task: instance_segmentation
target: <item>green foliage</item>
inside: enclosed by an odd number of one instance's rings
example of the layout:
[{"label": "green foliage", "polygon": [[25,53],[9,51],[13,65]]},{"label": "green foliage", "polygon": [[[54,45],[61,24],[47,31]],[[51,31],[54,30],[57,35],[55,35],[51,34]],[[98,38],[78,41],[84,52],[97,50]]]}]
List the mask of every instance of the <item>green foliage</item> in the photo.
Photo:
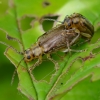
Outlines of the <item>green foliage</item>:
[{"label": "green foliage", "polygon": [[[0,16],[0,39],[1,41],[5,41],[7,44],[11,45],[18,50],[22,52],[27,49],[31,47],[36,41],[39,36],[45,32],[41,29],[42,24],[40,23],[42,17],[49,16],[49,17],[56,16],[55,19],[59,14],[60,16],[59,20],[63,21],[64,17],[75,12],[81,13],[83,15],[94,25],[95,29],[95,33],[91,41],[91,43],[84,43],[73,49],[86,50],[82,52],[76,52],[69,54],[63,55],[65,54],[60,54],[60,56],[64,56],[62,61],[61,58],[57,56],[56,57],[56,53],[53,54],[53,59],[57,59],[58,62],[60,67],[58,72],[55,72],[55,69],[53,63],[49,61],[45,61],[34,69],[32,75],[33,73],[34,79],[32,76],[29,72],[29,68],[36,62],[36,60],[31,62],[27,64],[26,65],[24,61],[22,61],[17,70],[18,77],[19,79],[18,86],[18,90],[22,93],[30,100],[67,100],[65,99],[72,100],[80,99],[85,100],[91,98],[91,100],[98,100],[100,99],[99,95],[100,95],[99,89],[100,77],[99,73],[100,71],[100,40],[98,40],[100,35],[99,34],[100,30],[99,29],[99,22],[100,24],[99,13],[100,9],[99,4],[99,0],[95,1],[96,0],[89,1],[91,0],[62,0],[56,0],[58,1],[51,0],[47,1],[41,0],[27,0],[13,0],[15,1],[9,0],[9,6],[6,4],[7,5],[4,10],[4,11],[0,13],[3,16]],[[10,61],[17,67],[19,62],[20,62],[23,57],[22,55],[18,54],[10,47],[8,47],[5,52],[5,54]],[[16,41],[10,41],[5,39],[5,35],[6,35],[10,37],[10,39],[16,38],[18,40]],[[49,22],[46,22],[43,27],[51,28],[51,25],[49,25]],[[19,40],[22,44],[18,43]],[[59,61],[60,58],[61,61]]]}]

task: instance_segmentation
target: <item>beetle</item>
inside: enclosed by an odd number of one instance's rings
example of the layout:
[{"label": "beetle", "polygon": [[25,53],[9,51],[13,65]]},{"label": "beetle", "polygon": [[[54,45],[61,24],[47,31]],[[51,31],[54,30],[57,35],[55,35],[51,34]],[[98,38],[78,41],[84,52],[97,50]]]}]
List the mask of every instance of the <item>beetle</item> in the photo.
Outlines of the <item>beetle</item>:
[{"label": "beetle", "polygon": [[[42,55],[45,54],[46,54],[48,59],[55,63],[56,66],[58,64],[56,63],[55,62],[50,56],[51,53],[56,51],[59,50],[63,50],[64,52],[71,51],[70,46],[76,43],[80,37],[85,38],[85,40],[86,40],[90,41],[93,36],[94,32],[94,28],[92,24],[82,15],[78,13],[75,13],[69,16],[66,16],[62,23],[55,27],[38,38],[37,42],[34,46],[33,44],[33,48],[29,49],[26,52],[24,58],[25,56],[25,61],[31,61],[32,59],[39,58],[37,63],[34,65],[36,66],[42,62]],[[35,55],[33,56],[30,55]]]},{"label": "beetle", "polygon": [[[79,37],[80,34],[74,31],[76,30],[72,29],[68,30],[65,29],[65,25],[61,25],[63,24],[59,25],[56,27],[55,27],[51,30],[47,32],[38,38],[37,42],[36,43],[32,45],[32,47],[26,50],[24,54],[24,60],[27,62],[29,62],[33,60],[34,59],[38,58],[38,60],[34,65],[34,67],[39,65],[42,61],[42,57],[44,54],[48,56],[46,57],[53,62],[55,65],[57,70],[58,68],[58,63],[52,59],[50,55],[54,52],[58,51],[59,50],[64,52],[65,50],[68,51],[74,51],[70,49],[70,46],[78,41]],[[33,67],[31,67],[30,70],[33,70]]]},{"label": "beetle", "polygon": [[[77,43],[77,41],[81,38],[85,38],[83,39],[88,40],[90,41],[93,36],[94,32],[94,28],[92,24],[82,15],[78,13],[75,13],[69,16],[66,16],[62,23],[53,28],[42,35],[38,38],[36,43],[35,43],[29,48],[22,53],[18,53],[21,54],[24,56],[22,60],[19,63],[17,67],[17,69],[19,65],[24,58],[25,63],[26,62],[29,62],[37,58],[38,58],[37,62],[32,66],[29,69],[29,70],[31,73],[33,69],[37,66],[42,63],[42,57],[43,55],[47,55],[47,58],[55,64],[55,67],[57,71],[59,68],[58,63],[54,60],[52,59],[51,55],[52,53],[57,51],[59,50],[63,52],[74,51],[78,52],[77,51],[77,50],[70,49],[70,47]],[[16,49],[15,51],[17,51]]]},{"label": "beetle", "polygon": [[76,31],[80,31],[80,35],[81,34],[83,38],[91,40],[92,36],[93,38],[94,32],[94,26],[82,15],[78,13],[73,13],[73,14],[69,16],[67,15],[62,23],[64,24],[67,30],[70,29],[75,28]]},{"label": "beetle", "polygon": [[64,19],[63,21],[59,21],[52,19],[50,19],[46,18],[42,20],[46,20],[55,21],[61,23],[63,25],[64,24],[66,28],[66,30],[68,30],[74,28],[75,28],[75,30],[79,32],[80,30],[80,34],[81,34],[83,38],[90,40],[91,40],[92,36],[93,38],[94,32],[94,27],[82,14],[78,13],[74,13],[71,15],[67,15]]}]

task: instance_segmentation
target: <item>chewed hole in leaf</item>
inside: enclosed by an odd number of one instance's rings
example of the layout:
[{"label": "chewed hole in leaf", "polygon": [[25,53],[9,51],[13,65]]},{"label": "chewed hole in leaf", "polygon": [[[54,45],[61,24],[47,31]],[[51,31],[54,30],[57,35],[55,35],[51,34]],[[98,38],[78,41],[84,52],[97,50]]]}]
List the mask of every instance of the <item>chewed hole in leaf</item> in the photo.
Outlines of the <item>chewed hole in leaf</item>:
[{"label": "chewed hole in leaf", "polygon": [[53,55],[52,53],[52,58],[58,62],[58,63],[63,61],[65,57],[66,55],[67,57],[66,53],[59,51],[55,52]]},{"label": "chewed hole in leaf", "polygon": [[[44,80],[48,82],[48,83],[52,80],[53,76],[54,78],[55,76],[57,73],[56,74],[56,69],[54,68],[56,68],[53,62],[47,59],[46,54],[44,57],[43,55],[43,59],[42,63],[33,70],[33,74],[34,78],[38,81],[43,81]],[[58,63],[58,66],[60,70],[61,65],[60,67],[60,63],[64,61],[64,56],[65,58],[66,54],[58,51],[58,52],[51,55],[52,59]],[[35,60],[33,64],[35,64],[37,60]]]},{"label": "chewed hole in leaf", "polygon": [[[11,47],[17,50],[20,51],[20,49],[19,45],[20,41],[16,38],[9,36],[7,32],[4,30],[0,28],[0,33],[2,36],[0,38],[0,42],[1,40],[0,45],[4,45],[5,43],[5,47],[11,46],[13,46]],[[15,40],[13,41],[8,41],[10,40]],[[7,41],[7,39],[8,39],[8,40]],[[7,45],[8,45],[9,46],[7,46]]]},{"label": "chewed hole in leaf", "polygon": [[33,74],[36,80],[39,81],[45,80],[45,81],[49,82],[50,80],[50,79],[55,72],[54,65],[53,63],[48,60],[44,61],[38,66],[33,70]]},{"label": "chewed hole in leaf", "polygon": [[[82,69],[82,67],[84,63],[82,59],[80,58],[76,58],[75,60],[71,62],[69,66],[68,66],[64,69],[64,73],[66,71],[67,74],[66,79],[67,80],[69,80],[73,74],[74,75],[81,67]],[[66,70],[65,71],[65,69],[66,69]]]},{"label": "chewed hole in leaf", "polygon": [[76,72],[76,71],[82,67],[83,63],[82,59],[80,58],[76,59],[75,59],[73,63],[72,61],[72,65],[71,63],[69,71],[71,74],[72,76],[72,73]]},{"label": "chewed hole in leaf", "polygon": [[62,71],[62,73],[59,78],[59,80],[58,80],[56,85],[55,86],[55,90],[52,92],[54,92],[60,88],[62,87],[60,86],[64,86],[66,83],[67,85],[67,83],[74,75],[79,69],[80,71],[80,67],[81,69],[83,65],[83,60],[80,58],[75,59],[73,62],[72,60],[69,66],[65,66],[66,68],[65,69],[67,70]]},{"label": "chewed hole in leaf", "polygon": [[[36,80],[39,81],[43,81],[44,80],[48,82],[48,83],[51,82],[52,78],[54,78],[57,73],[56,74],[56,69],[54,68],[56,68],[53,62],[47,59],[46,54],[44,57],[43,55],[43,59],[42,63],[33,70],[33,74]],[[59,70],[61,66],[60,65],[61,62],[63,62],[66,55],[67,54],[58,51],[58,52],[51,55],[52,59],[58,63],[58,64]],[[34,64],[36,61],[35,59]]]},{"label": "chewed hole in leaf", "polygon": [[25,31],[33,27],[34,23],[34,20],[37,18],[30,16],[24,16],[20,21],[20,26],[22,31]]},{"label": "chewed hole in leaf", "polygon": [[100,46],[92,50],[93,55],[94,54],[96,54],[100,53]]},{"label": "chewed hole in leaf", "polygon": [[50,20],[44,20],[47,19],[52,19],[57,20],[59,16],[57,15],[48,15],[43,17],[42,17],[40,21],[42,25],[43,30],[46,31],[50,30],[53,26],[54,25],[54,21]]},{"label": "chewed hole in leaf", "polygon": [[47,7],[50,6],[50,2],[46,1],[43,2],[43,7]]}]

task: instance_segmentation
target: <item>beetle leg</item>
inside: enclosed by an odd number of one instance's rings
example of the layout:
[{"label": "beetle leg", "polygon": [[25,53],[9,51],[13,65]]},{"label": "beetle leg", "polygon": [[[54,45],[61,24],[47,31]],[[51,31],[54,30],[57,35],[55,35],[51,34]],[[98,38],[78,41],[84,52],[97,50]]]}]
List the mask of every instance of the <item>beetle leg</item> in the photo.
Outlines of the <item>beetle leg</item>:
[{"label": "beetle leg", "polygon": [[76,50],[72,49],[69,51],[76,52],[82,52],[86,50]]},{"label": "beetle leg", "polygon": [[91,35],[90,34],[81,32],[80,34],[85,37],[90,38],[91,38]]},{"label": "beetle leg", "polygon": [[[75,52],[82,52],[86,50],[78,50],[70,49],[70,51]],[[68,49],[67,49],[62,52],[67,52],[65,53],[69,52]]]},{"label": "beetle leg", "polygon": [[67,44],[68,51],[70,52],[70,44],[68,40],[66,40]]},{"label": "beetle leg", "polygon": [[71,44],[75,43],[76,40],[80,37],[80,33],[78,33],[78,35],[71,41],[70,45],[73,45]]},{"label": "beetle leg", "polygon": [[80,31],[78,29],[74,28],[73,29],[65,30],[65,31],[69,32],[73,30],[75,30],[75,33],[79,34],[74,38],[70,44],[69,45],[68,40],[66,40],[67,42],[67,46],[69,50],[69,46],[73,44],[74,42],[75,44],[75,41],[79,38],[80,34]]},{"label": "beetle leg", "polygon": [[66,40],[67,44],[68,51],[70,52],[71,51],[70,47],[74,42],[75,44],[75,41],[79,38],[80,34],[80,31],[77,29],[75,29],[75,32],[78,34],[71,42],[70,44],[68,40]]},{"label": "beetle leg", "polygon": [[53,59],[52,59],[50,54],[47,54],[47,58],[52,62],[54,63],[56,70],[56,72],[59,68],[58,62],[57,62]]},{"label": "beetle leg", "polygon": [[81,52],[85,50],[78,50],[70,49],[70,47],[74,42],[75,44],[75,41],[79,38],[80,34],[81,33],[78,33],[78,30],[76,30],[78,34],[78,35],[72,40],[70,44],[67,39],[67,48],[69,48],[63,51],[64,52],[71,52],[69,51],[77,52]]},{"label": "beetle leg", "polygon": [[28,69],[30,70],[28,71],[32,72],[32,71],[35,67],[40,65],[42,62],[42,56],[39,56],[38,61]]}]

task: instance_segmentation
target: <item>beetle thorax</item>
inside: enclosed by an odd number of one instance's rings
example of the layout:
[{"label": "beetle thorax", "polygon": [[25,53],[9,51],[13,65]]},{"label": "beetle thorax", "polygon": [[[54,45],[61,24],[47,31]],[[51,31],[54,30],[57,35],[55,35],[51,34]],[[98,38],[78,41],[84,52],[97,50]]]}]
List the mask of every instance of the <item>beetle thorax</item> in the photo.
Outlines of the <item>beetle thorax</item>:
[{"label": "beetle thorax", "polygon": [[43,50],[42,47],[38,46],[34,47],[36,48],[32,48],[32,52],[35,58],[37,58],[41,55],[43,54]]}]

